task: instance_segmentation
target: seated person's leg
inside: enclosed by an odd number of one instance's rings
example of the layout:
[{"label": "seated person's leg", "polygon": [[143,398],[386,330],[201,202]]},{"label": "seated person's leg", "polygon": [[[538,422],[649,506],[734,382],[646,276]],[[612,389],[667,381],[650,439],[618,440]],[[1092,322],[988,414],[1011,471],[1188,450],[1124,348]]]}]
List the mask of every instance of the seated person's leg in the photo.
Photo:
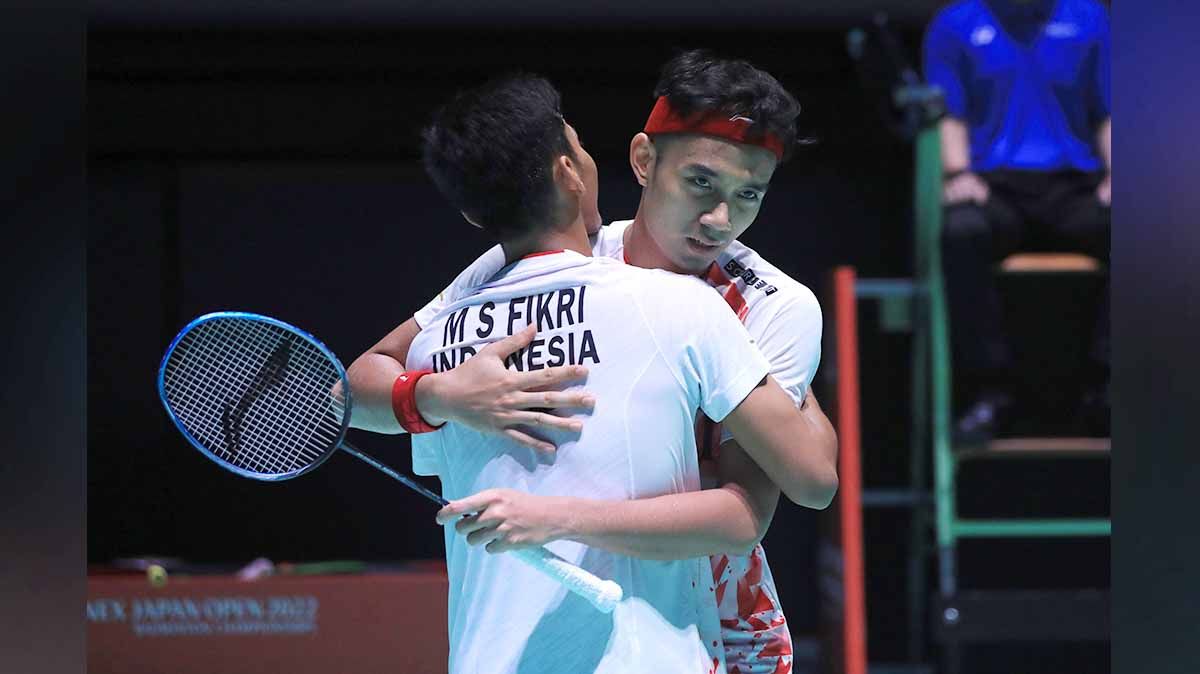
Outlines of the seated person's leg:
[{"label": "seated person's leg", "polygon": [[[1101,178],[1099,174],[1081,174],[1074,189],[1062,199],[1059,209],[1064,215],[1057,223],[1055,234],[1064,250],[1077,251],[1091,256],[1108,265],[1110,256],[1111,208],[1100,203],[1094,192]],[[1084,431],[1091,435],[1108,436],[1109,430],[1110,315],[1109,310],[1110,276],[1106,274],[1089,354],[1093,362],[1086,389],[1080,404],[1080,416]]]},{"label": "seated person's leg", "polygon": [[1017,249],[1021,239],[1022,221],[1018,214],[1004,199],[993,192],[986,204],[962,203],[948,206],[944,213],[942,238],[943,266],[951,327],[951,341],[954,352],[953,377],[963,383],[970,403],[955,424],[955,442],[970,443],[987,441],[1004,423],[1013,403],[1007,376],[1013,361],[1010,348],[1003,331],[1001,305],[993,268],[995,263]]}]

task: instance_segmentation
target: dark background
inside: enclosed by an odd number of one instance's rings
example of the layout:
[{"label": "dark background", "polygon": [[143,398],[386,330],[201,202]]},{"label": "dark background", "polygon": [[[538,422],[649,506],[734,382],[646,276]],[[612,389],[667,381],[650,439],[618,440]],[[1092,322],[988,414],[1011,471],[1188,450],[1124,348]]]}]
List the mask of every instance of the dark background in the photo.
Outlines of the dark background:
[{"label": "dark background", "polygon": [[[95,8],[87,34],[88,180],[88,562],[101,563],[129,555],[167,555],[195,562],[243,563],[257,556],[294,561],[349,558],[381,561],[442,556],[440,533],[428,503],[344,456],[302,479],[277,485],[248,482],[220,470],[187,446],[164,415],[153,388],[159,359],[170,338],[193,316],[216,309],[256,310],[294,323],[318,335],[346,363],[413,312],[488,245],[439,198],[418,164],[418,131],[434,107],[460,89],[514,68],[544,74],[562,90],[566,115],[600,166],[602,212],[607,220],[632,218],[639,194],[626,160],[629,140],[646,119],[659,66],[679,48],[705,47],[755,63],[781,80],[801,100],[803,129],[818,139],[777,172],[761,216],[741,239],[824,298],[826,273],[836,264],[855,264],[861,276],[904,276],[910,268],[911,147],[886,129],[845,50],[845,33],[886,3],[826,3],[797,8],[769,2],[686,15],[662,5],[649,13],[632,1],[606,8],[561,6],[418,8],[367,0],[331,7],[259,4],[253,12],[232,1],[164,10],[149,3],[112,1]],[[862,311],[864,479],[868,486],[899,486],[907,478],[907,339],[880,332],[869,304]],[[1107,585],[1107,541],[963,543],[963,585],[1046,587]],[[1033,473],[1012,467],[967,475],[964,514],[1107,513],[1107,467],[1051,466]],[[903,573],[908,522],[901,512],[869,511],[866,516],[869,629],[873,661],[903,659]],[[819,515],[782,503],[765,545],[796,636],[818,630],[816,543]],[[897,34],[914,65],[924,23],[938,2],[891,3]],[[407,468],[407,440],[354,432],[352,441],[400,468]],[[1040,325],[1062,307],[1047,300],[1020,325]],[[1063,315],[1067,332],[1090,323],[1085,308]],[[1040,408],[1048,425],[1056,421],[1053,398]],[[828,308],[825,371],[832,363]],[[1076,360],[1068,347],[1062,369],[1069,374]]]}]

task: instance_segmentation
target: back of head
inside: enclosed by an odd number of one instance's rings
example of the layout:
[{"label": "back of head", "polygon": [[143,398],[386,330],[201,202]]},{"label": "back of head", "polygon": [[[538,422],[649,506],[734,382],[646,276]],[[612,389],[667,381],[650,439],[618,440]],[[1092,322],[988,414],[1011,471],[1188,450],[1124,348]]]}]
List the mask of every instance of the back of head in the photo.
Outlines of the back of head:
[{"label": "back of head", "polygon": [[426,171],[444,196],[473,222],[498,239],[506,239],[526,233],[552,216],[556,198],[551,165],[558,155],[572,155],[566,136],[558,91],[545,78],[521,74],[502,78],[460,93],[451,101],[436,111],[431,124],[423,131],[423,161]]},{"label": "back of head", "polygon": [[748,136],[752,138],[773,135],[783,143],[783,160],[790,157],[797,140],[796,120],[800,113],[800,104],[774,77],[745,61],[718,58],[704,50],[691,50],[679,54],[664,65],[654,91],[655,98],[666,96],[672,109],[684,117],[715,113],[749,118]]}]

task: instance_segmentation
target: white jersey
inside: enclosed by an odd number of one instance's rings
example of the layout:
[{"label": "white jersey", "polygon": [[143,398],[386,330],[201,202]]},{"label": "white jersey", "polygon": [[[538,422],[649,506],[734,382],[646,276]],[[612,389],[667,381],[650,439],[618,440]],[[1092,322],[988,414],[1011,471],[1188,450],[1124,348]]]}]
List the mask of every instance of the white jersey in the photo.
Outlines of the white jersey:
[{"label": "white jersey", "polygon": [[[800,404],[813,380],[821,358],[822,315],[819,303],[809,288],[796,281],[760,256],[756,251],[734,240],[717,259],[716,265],[724,272],[744,301],[745,309],[739,316],[760,350],[770,363],[770,375]],[[497,245],[488,250],[467,268],[442,292],[414,315],[418,325],[425,326],[444,307],[487,281],[506,264],[502,247]],[[624,233],[633,220],[613,222],[591,237],[594,256],[624,260]],[[717,287],[723,292],[728,287]]]},{"label": "white jersey", "polygon": [[[714,420],[724,419],[767,374],[769,366],[726,304],[697,278],[631,267],[607,258],[589,258],[570,251],[522,259],[420,321],[424,328],[410,346],[407,369],[451,369],[486,345],[537,321],[538,338],[508,360],[510,369],[532,370],[562,364],[584,364],[590,372],[582,387],[594,393],[597,401],[580,434],[546,433],[559,449],[549,457],[504,438],[484,435],[452,422],[438,432],[413,436],[413,466],[416,473],[440,476],[445,497],[457,499],[491,488],[508,487],[535,494],[625,500],[699,490],[698,455],[693,430],[699,409]],[[629,599],[607,616],[510,555],[491,555],[447,527],[445,537],[450,585],[449,620],[451,674],[649,671],[694,674],[725,671],[711,566],[707,558],[672,561],[641,560],[568,541],[555,541],[547,547],[570,561],[621,585]]]},{"label": "white jersey", "polygon": [[[814,293],[736,240],[725,249],[704,279],[724,297],[728,307],[742,322],[764,356],[769,360],[771,376],[800,404],[815,375],[821,357],[822,313]],[[791,665],[791,639],[762,545],[746,555],[714,555],[711,560],[728,670],[752,674],[786,671]],[[497,245],[487,251],[457,277],[439,296],[414,315],[418,325],[426,325],[447,303],[485,282],[505,265],[504,251]],[[624,260],[624,235],[632,220],[611,223],[591,237],[595,256]],[[712,458],[718,445],[732,438],[728,430],[718,426],[720,435],[700,440],[707,447],[706,458]],[[702,462],[702,478],[706,487],[716,484],[711,461]],[[708,436],[710,428],[701,424],[701,436]]]}]

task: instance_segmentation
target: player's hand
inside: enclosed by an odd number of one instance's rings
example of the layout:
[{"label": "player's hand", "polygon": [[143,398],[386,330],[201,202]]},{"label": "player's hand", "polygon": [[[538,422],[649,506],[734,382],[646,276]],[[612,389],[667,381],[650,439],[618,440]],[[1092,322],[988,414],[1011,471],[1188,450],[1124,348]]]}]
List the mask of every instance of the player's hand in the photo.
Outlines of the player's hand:
[{"label": "player's hand", "polygon": [[567,532],[564,521],[568,507],[558,498],[528,494],[510,489],[489,489],[448,504],[437,513],[437,523],[445,525],[460,517],[455,525],[456,532],[465,536],[469,545],[484,545],[489,554],[539,546],[565,536]]},{"label": "player's hand", "polygon": [[1103,205],[1107,207],[1111,207],[1111,173],[1106,173],[1104,178],[1097,187],[1096,194],[1098,201]]},{"label": "player's hand", "polygon": [[528,345],[536,334],[536,326],[531,324],[526,329],[489,345],[454,369],[421,378],[416,391],[416,401],[421,414],[431,425],[453,420],[480,432],[506,436],[521,444],[543,452],[553,452],[555,445],[523,432],[515,427],[558,429],[577,433],[582,430],[582,421],[550,414],[549,409],[593,409],[595,399],[584,391],[557,391],[563,384],[585,378],[588,370],[582,365],[551,367],[529,372],[509,371],[503,361],[511,354]]},{"label": "player's hand", "polygon": [[946,205],[952,205],[971,202],[981,205],[987,202],[990,192],[987,183],[975,173],[968,171],[956,176],[946,181],[943,187],[943,200]]}]

